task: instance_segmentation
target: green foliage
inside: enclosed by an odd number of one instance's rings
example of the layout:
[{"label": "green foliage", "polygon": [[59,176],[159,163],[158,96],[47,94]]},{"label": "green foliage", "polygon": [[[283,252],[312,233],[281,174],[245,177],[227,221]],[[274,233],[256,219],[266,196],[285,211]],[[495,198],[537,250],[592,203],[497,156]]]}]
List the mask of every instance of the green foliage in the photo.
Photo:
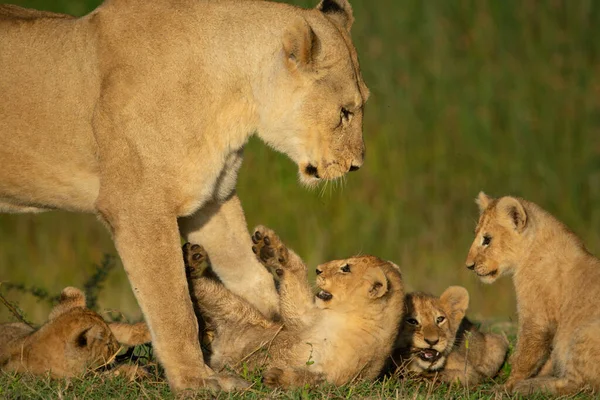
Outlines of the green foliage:
[{"label": "green foliage", "polygon": [[[364,129],[368,157],[361,171],[350,174],[340,187],[330,184],[309,192],[296,183],[296,165],[254,139],[248,145],[238,187],[250,226],[262,223],[275,229],[284,240],[312,265],[358,253],[377,255],[400,264],[409,288],[441,293],[448,285],[459,284],[470,290],[472,314],[485,318],[514,316],[514,293],[509,279],[485,288],[463,267],[478,212],[472,200],[481,189],[493,196],[512,194],[530,199],[557,216],[581,236],[592,252],[600,251],[600,67],[600,1],[466,0],[445,1],[399,0],[351,0],[356,18],[352,34],[360,57],[363,74],[372,94],[366,108]],[[66,285],[80,286],[85,278],[85,266],[99,261],[104,253],[116,254],[109,236],[93,216],[50,213],[34,216],[0,215],[0,277],[58,292]],[[112,296],[97,299],[102,306],[123,310],[127,315],[140,315],[122,269],[116,268],[108,278]],[[95,7],[99,1],[71,0],[26,0],[21,4],[82,15]],[[47,313],[32,301],[21,306],[38,319]],[[318,1],[289,1],[309,7]]]}]

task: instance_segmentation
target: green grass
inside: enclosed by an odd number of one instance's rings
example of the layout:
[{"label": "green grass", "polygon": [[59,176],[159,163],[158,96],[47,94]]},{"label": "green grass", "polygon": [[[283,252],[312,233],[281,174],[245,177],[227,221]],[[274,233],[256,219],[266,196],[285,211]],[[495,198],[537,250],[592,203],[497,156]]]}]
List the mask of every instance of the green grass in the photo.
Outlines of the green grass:
[{"label": "green grass", "polygon": [[[363,169],[349,176],[344,187],[307,191],[296,183],[296,166],[254,139],[248,146],[238,186],[250,226],[260,223],[273,227],[310,265],[358,253],[370,253],[396,262],[402,267],[408,287],[438,294],[448,285],[459,284],[469,288],[472,301],[470,313],[480,319],[515,318],[514,293],[509,279],[492,286],[483,286],[463,267],[478,212],[472,200],[481,189],[492,195],[515,194],[538,203],[568,224],[585,241],[592,252],[600,253],[600,40],[600,1],[468,0],[436,1],[408,0],[352,0],[356,19],[353,32],[365,80],[373,93],[366,109],[364,131],[368,155]],[[44,287],[56,293],[66,285],[79,286],[105,253],[116,254],[110,238],[93,216],[58,212],[41,215],[0,215],[0,280]],[[98,299],[102,308],[118,309],[134,319],[140,315],[122,270],[116,267],[109,278],[110,289]],[[70,0],[12,2],[80,15],[92,9],[99,1]],[[47,316],[48,308],[32,299],[9,293],[35,321],[41,322]],[[0,309],[0,321],[9,317]],[[311,6],[315,1],[294,2]]]}]

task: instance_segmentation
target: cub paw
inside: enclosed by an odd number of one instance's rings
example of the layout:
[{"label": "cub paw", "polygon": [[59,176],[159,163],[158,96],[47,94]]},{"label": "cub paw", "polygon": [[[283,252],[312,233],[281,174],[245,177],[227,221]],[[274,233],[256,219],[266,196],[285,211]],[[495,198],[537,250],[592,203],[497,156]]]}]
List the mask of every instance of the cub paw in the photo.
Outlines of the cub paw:
[{"label": "cub paw", "polygon": [[283,369],[273,367],[268,369],[263,375],[263,382],[267,387],[271,388],[282,387],[282,380],[284,373]]},{"label": "cub paw", "polygon": [[186,272],[186,276],[190,279],[196,279],[202,276],[204,272],[208,266],[208,255],[205,249],[201,245],[189,243],[185,243],[182,248],[185,267]]},{"label": "cub paw", "polygon": [[274,269],[277,275],[281,276],[283,273],[283,269],[287,266],[289,259],[289,253],[287,248],[274,231],[263,226],[258,226],[252,236],[252,240],[253,244],[252,249],[261,263],[267,267]]}]

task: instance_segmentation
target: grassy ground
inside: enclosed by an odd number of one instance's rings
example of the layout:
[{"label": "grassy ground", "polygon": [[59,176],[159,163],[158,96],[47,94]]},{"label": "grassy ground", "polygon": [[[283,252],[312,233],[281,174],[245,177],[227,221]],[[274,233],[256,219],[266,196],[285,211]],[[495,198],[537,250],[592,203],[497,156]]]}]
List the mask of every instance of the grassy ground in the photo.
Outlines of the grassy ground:
[{"label": "grassy ground", "polygon": [[[353,0],[356,20],[352,33],[360,56],[364,77],[373,94],[366,110],[364,132],[368,151],[365,167],[349,176],[344,187],[307,191],[296,184],[296,166],[255,140],[249,144],[238,187],[250,226],[261,223],[272,227],[311,264],[359,253],[371,253],[394,261],[402,267],[409,289],[428,290],[438,294],[449,285],[460,284],[470,289],[472,315],[485,320],[514,318],[514,294],[509,280],[484,288],[463,266],[478,213],[472,200],[481,189],[492,195],[516,194],[536,202],[560,218],[582,237],[592,252],[600,253],[600,40],[600,2],[556,0],[463,0],[447,1],[395,0]],[[105,254],[116,254],[110,238],[94,216],[56,212],[43,215],[0,215],[0,280],[37,286],[56,292],[68,285],[80,286]],[[144,383],[125,388],[120,382],[35,383],[23,379],[16,392],[25,397],[85,397],[90,389],[132,397],[166,393],[165,384]],[[101,308],[118,309],[133,319],[140,315],[122,270],[115,267],[109,278],[110,289],[100,295]],[[351,397],[362,389],[377,397],[427,397],[427,387],[416,390],[414,385],[378,384],[370,388],[358,386],[331,393],[335,397]],[[98,0],[10,1],[14,3],[82,15],[98,4]],[[44,320],[49,309],[44,304],[13,291],[8,293],[36,323]],[[5,391],[12,380],[2,376],[0,386]],[[8,320],[8,314],[0,308],[0,321]],[[308,6],[310,1],[289,1]],[[263,391],[248,396],[264,397]],[[458,396],[457,392],[448,392],[447,397]],[[303,397],[301,391],[289,396]]]}]

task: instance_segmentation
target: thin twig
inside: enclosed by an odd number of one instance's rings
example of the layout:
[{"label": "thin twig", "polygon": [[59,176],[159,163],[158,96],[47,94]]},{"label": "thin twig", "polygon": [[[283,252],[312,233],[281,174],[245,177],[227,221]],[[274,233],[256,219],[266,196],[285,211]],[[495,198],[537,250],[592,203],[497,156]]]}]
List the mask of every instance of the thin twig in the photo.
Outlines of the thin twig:
[{"label": "thin twig", "polygon": [[[35,329],[34,325],[25,319],[11,303],[1,294],[0,295],[0,300],[15,317],[21,322],[27,325],[33,329]],[[1,286],[1,281],[0,284]]]}]

